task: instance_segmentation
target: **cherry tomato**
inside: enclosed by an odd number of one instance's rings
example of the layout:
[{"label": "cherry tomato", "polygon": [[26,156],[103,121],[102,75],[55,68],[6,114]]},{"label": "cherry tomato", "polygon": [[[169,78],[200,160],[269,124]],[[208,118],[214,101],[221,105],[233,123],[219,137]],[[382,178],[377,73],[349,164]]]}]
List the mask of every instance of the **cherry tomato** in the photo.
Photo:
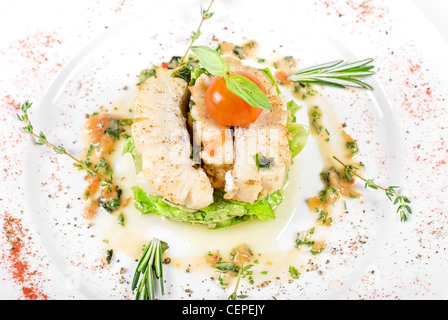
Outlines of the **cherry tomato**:
[{"label": "cherry tomato", "polygon": [[[206,91],[205,100],[206,108],[211,117],[220,124],[228,126],[248,126],[256,120],[262,111],[262,109],[254,107],[250,105],[242,99],[230,91],[227,87],[224,79],[219,77],[214,77]],[[248,78],[253,82],[266,94],[266,91],[262,82],[253,74],[246,72],[235,72]]]}]

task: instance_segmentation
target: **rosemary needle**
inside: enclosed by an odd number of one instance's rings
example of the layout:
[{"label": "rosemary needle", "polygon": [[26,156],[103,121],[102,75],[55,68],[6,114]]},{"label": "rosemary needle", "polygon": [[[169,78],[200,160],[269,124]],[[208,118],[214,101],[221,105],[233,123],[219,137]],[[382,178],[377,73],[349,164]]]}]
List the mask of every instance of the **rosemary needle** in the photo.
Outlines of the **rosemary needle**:
[{"label": "rosemary needle", "polygon": [[169,246],[165,243],[157,238],[153,238],[148,245],[142,255],[136,268],[131,287],[132,292],[136,289],[136,300],[155,300],[155,292],[156,280],[158,280],[160,288],[161,296],[165,294],[163,280],[162,254]]},{"label": "rosemary needle", "polygon": [[343,64],[345,60],[338,60],[310,67],[302,70],[288,77],[288,79],[294,82],[305,83],[313,83],[325,85],[330,85],[342,88],[352,87],[373,90],[371,86],[356,78],[370,76],[376,73],[370,70],[374,68],[374,66],[369,64],[374,60],[371,58],[366,59],[351,63]]}]

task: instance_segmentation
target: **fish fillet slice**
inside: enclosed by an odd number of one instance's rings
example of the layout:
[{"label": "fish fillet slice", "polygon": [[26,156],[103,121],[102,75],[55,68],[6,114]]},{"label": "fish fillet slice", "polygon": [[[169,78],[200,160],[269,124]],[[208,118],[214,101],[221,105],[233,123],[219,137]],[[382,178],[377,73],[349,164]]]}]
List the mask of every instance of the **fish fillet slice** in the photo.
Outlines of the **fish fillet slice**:
[{"label": "fish fillet slice", "polygon": [[[276,88],[265,73],[252,67],[243,65],[240,60],[230,56],[223,59],[230,64],[231,71],[243,71],[252,73],[262,80],[266,90],[266,94],[274,110],[263,110],[258,119],[248,127],[240,127],[235,129],[234,140],[234,168],[226,173],[225,198],[251,203],[262,197],[281,189],[291,162],[291,153],[289,145],[290,134],[286,128],[288,113],[286,102],[284,97],[276,92]],[[259,169],[254,158],[257,153],[273,161],[274,165],[270,170]]]},{"label": "fish fillet slice", "polygon": [[193,209],[199,209],[205,207],[213,202],[213,189],[207,176],[201,168],[196,169],[191,158],[191,148],[190,137],[186,127],[186,121],[185,116],[188,103],[188,90],[186,82],[182,79],[166,76],[157,78],[153,77],[148,79],[140,88],[134,102],[135,117],[132,127],[132,132],[137,150],[142,156],[142,169],[137,178],[137,185],[146,192],[154,196],[161,196],[169,201]]},{"label": "fish fillet slice", "polygon": [[208,113],[205,104],[205,97],[207,88],[211,81],[211,80],[207,75],[203,74],[196,81],[192,91],[191,100],[193,103],[191,107],[191,116],[193,120],[193,130],[195,137],[198,137],[202,143],[204,147],[200,154],[200,156],[204,163],[216,166],[222,166],[232,164],[234,159],[233,138],[229,127],[217,123]]}]

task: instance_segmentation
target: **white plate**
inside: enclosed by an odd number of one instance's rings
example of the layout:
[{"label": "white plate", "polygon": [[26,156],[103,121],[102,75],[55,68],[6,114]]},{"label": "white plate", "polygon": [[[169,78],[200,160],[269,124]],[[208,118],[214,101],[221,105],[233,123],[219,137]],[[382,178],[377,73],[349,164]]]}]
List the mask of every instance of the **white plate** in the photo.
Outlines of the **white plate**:
[{"label": "white plate", "polygon": [[[366,175],[380,184],[403,186],[403,191],[413,202],[414,214],[408,223],[401,223],[395,209],[381,192],[365,191],[363,201],[348,201],[349,209],[332,227],[327,239],[327,250],[318,257],[318,271],[304,272],[299,279],[290,283],[274,280],[260,290],[243,281],[242,286],[252,299],[404,298],[425,297],[445,298],[447,284],[442,275],[447,266],[446,250],[446,200],[439,197],[444,189],[444,181],[436,176],[446,173],[442,126],[448,119],[446,111],[441,110],[447,91],[440,85],[446,77],[447,64],[440,59],[448,52],[446,44],[440,37],[430,41],[423,36],[433,28],[414,7],[407,7],[404,15],[399,15],[402,1],[392,4],[373,1],[344,4],[330,2],[328,8],[324,3],[285,1],[275,7],[264,1],[230,2],[214,4],[215,17],[205,23],[198,44],[213,44],[212,36],[225,41],[241,43],[254,38],[259,44],[262,52],[295,56],[303,66],[339,59],[351,60],[374,57],[379,74],[368,81],[376,88],[374,92],[343,90],[324,88],[319,90],[334,106],[340,121],[347,123],[347,131],[358,140],[360,150],[359,159],[366,164]],[[199,6],[158,4],[160,12],[170,12],[169,17],[153,13],[150,7],[140,6],[144,13],[109,29],[80,50],[64,67],[33,110],[33,123],[74,153],[82,149],[80,134],[85,114],[121,99],[132,101],[132,90],[124,91],[123,87],[135,88],[136,74],[148,66],[169,60],[171,56],[183,54],[186,48],[186,39],[197,26]],[[59,296],[92,299],[133,299],[130,286],[135,260],[116,248],[111,267],[101,266],[105,248],[105,226],[114,222],[107,214],[100,214],[92,227],[82,217],[82,203],[79,199],[84,189],[82,175],[75,170],[68,159],[58,157],[29,143],[27,150],[25,166],[26,178],[25,186],[28,217],[41,237],[45,252],[63,276],[63,291]],[[310,227],[310,219],[305,200],[317,194],[321,187],[319,175],[322,168],[315,143],[311,137],[309,144],[299,156],[294,171],[297,177],[296,209],[287,216],[279,216],[271,238],[277,241],[279,251],[289,254],[288,246],[293,247],[296,233]],[[223,289],[207,275],[194,268],[192,260],[191,272],[185,273],[186,266],[165,268],[168,294],[162,298],[211,299],[225,299],[234,287]],[[198,247],[197,238],[189,236],[194,229],[181,226],[154,218],[152,227],[143,231],[147,237],[157,236],[170,244],[169,254],[186,260]],[[249,222],[228,230],[205,232],[212,244],[250,228],[259,238],[247,241],[262,244],[270,230],[269,223]],[[426,157],[433,167],[431,172],[417,157]],[[306,111],[299,112],[299,122],[307,123]],[[423,91],[413,89],[414,85],[425,86]],[[427,72],[416,65],[427,65]],[[214,248],[204,247],[204,254]]]}]

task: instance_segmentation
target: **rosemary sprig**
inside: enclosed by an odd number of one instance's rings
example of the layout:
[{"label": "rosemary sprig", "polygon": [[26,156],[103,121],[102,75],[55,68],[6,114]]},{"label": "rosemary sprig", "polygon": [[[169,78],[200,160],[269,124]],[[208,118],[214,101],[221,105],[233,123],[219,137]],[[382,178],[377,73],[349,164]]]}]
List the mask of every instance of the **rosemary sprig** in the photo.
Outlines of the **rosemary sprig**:
[{"label": "rosemary sprig", "polygon": [[332,157],[344,167],[344,177],[349,181],[351,180],[353,175],[359,178],[365,182],[365,188],[370,188],[376,190],[383,190],[390,201],[392,201],[394,205],[398,205],[396,212],[400,214],[400,218],[402,222],[407,221],[410,214],[412,214],[412,208],[408,205],[412,202],[408,198],[402,195],[395,190],[399,188],[398,186],[390,186],[386,188],[382,187],[378,185],[371,179],[367,179],[361,176],[357,172],[358,168],[357,168],[352,165],[347,165],[337,158],[334,156]]},{"label": "rosemary sprig", "polygon": [[350,87],[367,89],[370,90],[374,90],[371,86],[356,78],[370,76],[376,73],[370,70],[375,67],[369,64],[374,60],[370,58],[362,60],[347,64],[343,64],[344,60],[339,60],[310,67],[302,70],[288,77],[290,81],[302,83],[313,83],[325,85],[330,85],[342,88]]},{"label": "rosemary sprig", "polygon": [[184,55],[181,59],[178,66],[179,66],[183,65],[190,50],[193,44],[199,37],[201,33],[200,30],[204,21],[209,19],[213,16],[214,12],[210,12],[211,7],[215,0],[211,0],[209,7],[205,10],[203,10],[201,5],[201,21],[196,31],[192,34],[191,38],[190,43]]},{"label": "rosemary sprig", "polygon": [[161,292],[161,295],[164,295],[163,272],[162,261],[162,255],[168,248],[167,244],[157,238],[153,238],[148,245],[142,255],[135,271],[131,288],[133,292],[137,288],[136,296],[136,300],[155,300],[155,282],[158,278]]},{"label": "rosemary sprig", "polygon": [[106,178],[96,170],[91,168],[88,162],[79,160],[68,152],[62,145],[56,145],[48,141],[46,135],[42,132],[38,133],[40,134],[35,133],[33,126],[29,118],[28,111],[33,104],[27,100],[22,104],[21,109],[22,113],[21,115],[17,114],[18,119],[24,123],[24,125],[22,128],[24,132],[30,134],[34,138],[37,145],[44,145],[51,148],[58,154],[63,154],[69,157],[74,161],[77,168],[86,170],[90,175],[95,175],[99,177],[103,181],[109,184],[112,182],[111,178]]}]

